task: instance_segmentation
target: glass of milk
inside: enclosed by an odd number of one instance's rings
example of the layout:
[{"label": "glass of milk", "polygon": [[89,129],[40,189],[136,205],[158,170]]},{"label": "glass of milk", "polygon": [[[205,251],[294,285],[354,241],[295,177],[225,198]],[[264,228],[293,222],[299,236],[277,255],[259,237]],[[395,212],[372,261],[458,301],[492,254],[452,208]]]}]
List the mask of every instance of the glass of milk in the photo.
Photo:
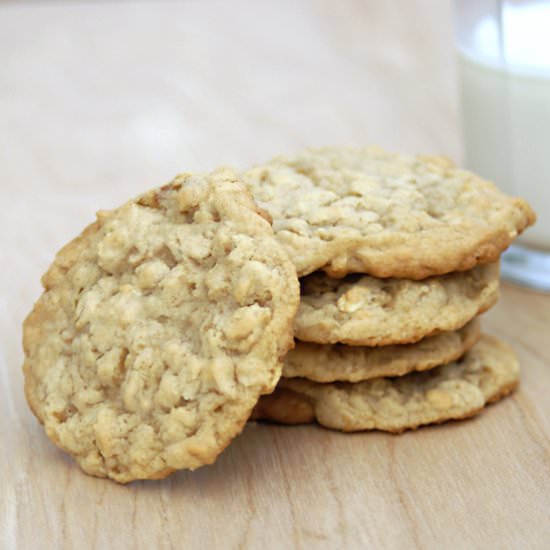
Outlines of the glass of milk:
[{"label": "glass of milk", "polygon": [[466,165],[469,169],[494,182],[507,193],[527,199],[538,214],[537,223],[518,239],[517,245],[512,246],[502,257],[502,273],[504,278],[541,290],[550,291],[550,0],[455,0],[455,17],[462,112],[462,122],[465,145]]}]

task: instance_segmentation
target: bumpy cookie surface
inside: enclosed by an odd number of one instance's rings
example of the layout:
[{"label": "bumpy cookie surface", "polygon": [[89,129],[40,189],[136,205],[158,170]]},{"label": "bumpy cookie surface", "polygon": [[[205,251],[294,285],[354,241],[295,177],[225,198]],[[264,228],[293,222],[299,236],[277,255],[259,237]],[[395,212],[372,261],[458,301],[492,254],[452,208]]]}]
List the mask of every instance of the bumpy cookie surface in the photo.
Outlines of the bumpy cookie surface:
[{"label": "bumpy cookie surface", "polygon": [[497,263],[481,265],[466,272],[458,272],[419,281],[400,279],[380,279],[364,275],[349,275],[343,279],[334,279],[319,271],[301,280],[301,300],[295,323],[295,337],[300,340],[323,344],[344,343],[352,345],[381,346],[410,343],[440,332],[458,330],[474,317],[491,307],[498,300],[499,278],[499,267]]},{"label": "bumpy cookie surface", "polygon": [[272,391],[282,371],[282,357],[292,345],[292,321],[300,298],[295,269],[242,184],[228,170],[207,176],[181,175],[169,185],[147,193],[113,211],[98,214],[98,220],[60,251],[43,280],[44,292],[24,323],[25,389],[29,404],[53,441],[72,455],[87,473],[126,482],[136,479],[160,478],[179,468],[193,469],[212,462],[241,430],[260,394]]},{"label": "bumpy cookie surface", "polygon": [[259,420],[264,419],[286,424],[310,423],[316,421],[326,427],[343,431],[383,430],[396,433],[423,425],[465,418],[478,413],[486,404],[497,400],[514,390],[519,382],[519,365],[513,351],[505,344],[493,337],[483,335],[478,343],[458,361],[421,373],[416,372],[397,378],[380,378],[353,384],[344,382],[327,384],[321,384],[303,379],[282,379],[274,394],[262,397],[255,409],[252,419]]},{"label": "bumpy cookie surface", "polygon": [[445,332],[423,339],[417,343],[376,347],[337,345],[323,345],[297,341],[294,349],[289,351],[284,360],[283,376],[289,378],[299,377],[322,383],[338,381],[357,382],[374,378],[393,376],[401,376],[410,372],[427,370],[458,359],[478,341],[480,334],[480,324],[478,319],[474,319],[458,331]]},{"label": "bumpy cookie surface", "polygon": [[534,222],[535,214],[525,201],[506,196],[494,185],[466,171],[458,169],[448,160],[443,158],[390,154],[377,147],[351,148],[336,147],[306,150],[293,156],[280,157],[246,172],[243,177],[261,207],[266,209],[272,217],[275,233],[296,266],[300,277],[321,268],[335,278],[350,273],[368,273],[375,276],[415,279],[471,268],[478,264],[496,261],[501,253],[523,229]]}]

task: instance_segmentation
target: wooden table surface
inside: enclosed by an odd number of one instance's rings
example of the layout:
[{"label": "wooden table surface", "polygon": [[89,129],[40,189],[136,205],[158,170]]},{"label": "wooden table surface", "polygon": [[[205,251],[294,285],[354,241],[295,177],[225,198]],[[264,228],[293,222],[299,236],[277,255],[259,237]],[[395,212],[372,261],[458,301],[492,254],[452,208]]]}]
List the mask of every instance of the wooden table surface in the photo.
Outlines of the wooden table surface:
[{"label": "wooden table surface", "polygon": [[83,475],[71,460],[51,444],[27,408],[22,391],[21,322],[40,292],[39,280],[57,249],[93,218],[95,210],[114,206],[136,193],[169,180],[176,172],[209,169],[221,164],[244,166],[309,145],[378,143],[394,150],[442,153],[460,161],[461,153],[449,3],[442,1],[328,1],[272,2],[0,2],[0,183],[2,194],[0,221],[0,548],[89,548],[550,548],[550,298],[504,285],[501,302],[486,316],[486,328],[513,343],[523,366],[521,390],[475,419],[394,436],[378,433],[343,435],[312,426],[289,428],[250,424],[214,465],[192,472],[181,472],[161,482],[139,482],[124,486]]}]

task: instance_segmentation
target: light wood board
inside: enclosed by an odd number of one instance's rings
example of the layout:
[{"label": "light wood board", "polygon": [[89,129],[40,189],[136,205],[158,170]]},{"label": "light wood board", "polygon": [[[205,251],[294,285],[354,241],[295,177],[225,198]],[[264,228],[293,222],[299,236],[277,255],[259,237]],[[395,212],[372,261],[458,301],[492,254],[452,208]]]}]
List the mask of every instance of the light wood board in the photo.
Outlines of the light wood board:
[{"label": "light wood board", "polygon": [[513,343],[523,367],[521,390],[475,419],[394,436],[378,433],[344,435],[313,427],[287,428],[250,424],[213,466],[177,474],[161,482],[138,482],[125,487],[83,475],[72,461],[50,443],[25,404],[22,389],[21,322],[40,292],[39,279],[58,249],[92,219],[96,210],[116,206],[128,197],[169,180],[176,172],[209,169],[221,164],[244,166],[308,145],[378,143],[396,151],[443,153],[459,161],[461,153],[449,3],[442,1],[321,1],[285,2],[0,2],[0,343],[0,548],[263,548],[550,548],[550,298],[504,285],[501,302],[486,316],[486,328]]}]

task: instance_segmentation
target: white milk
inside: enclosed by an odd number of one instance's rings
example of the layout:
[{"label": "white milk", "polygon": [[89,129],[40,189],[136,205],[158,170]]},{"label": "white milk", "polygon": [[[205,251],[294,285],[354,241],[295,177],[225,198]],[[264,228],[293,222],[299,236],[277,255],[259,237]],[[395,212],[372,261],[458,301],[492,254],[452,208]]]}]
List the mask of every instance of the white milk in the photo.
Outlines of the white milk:
[{"label": "white milk", "polygon": [[521,196],[528,200],[538,214],[538,222],[520,238],[520,242],[550,250],[550,2],[522,2],[505,6],[500,23],[501,33],[496,19],[480,18],[469,32],[459,38],[459,65],[462,101],[463,129],[465,139],[467,167],[491,180],[508,193]]}]

